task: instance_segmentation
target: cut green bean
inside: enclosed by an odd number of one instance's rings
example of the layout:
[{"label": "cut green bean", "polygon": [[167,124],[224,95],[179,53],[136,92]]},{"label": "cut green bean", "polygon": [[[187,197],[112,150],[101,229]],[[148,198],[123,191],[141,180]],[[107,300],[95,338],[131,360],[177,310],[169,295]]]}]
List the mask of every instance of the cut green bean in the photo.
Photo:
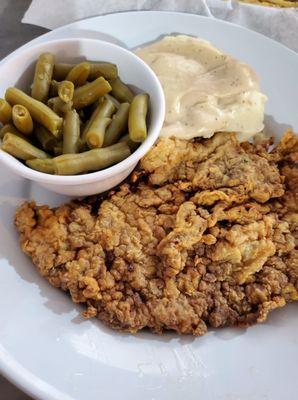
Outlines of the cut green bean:
[{"label": "cut green bean", "polygon": [[146,117],[147,115],[149,99],[149,95],[143,93],[134,97],[129,110],[128,126],[130,139],[135,142],[142,142],[146,139],[147,135]]},{"label": "cut green bean", "polygon": [[116,110],[116,108],[113,102],[108,99],[102,99],[104,100],[100,102],[98,106],[96,114],[96,118],[109,118],[113,115]]},{"label": "cut green bean", "polygon": [[65,79],[67,75],[70,71],[76,64],[64,63],[55,63],[53,73],[53,79],[58,80],[56,81],[61,81]]},{"label": "cut green bean", "polygon": [[121,78],[117,78],[115,79],[110,81],[110,84],[112,88],[112,90],[110,94],[117,99],[120,103],[125,102],[129,102],[130,104],[134,96],[132,92],[120,79]]},{"label": "cut green bean", "polygon": [[73,99],[73,107],[76,109],[80,109],[85,107],[95,102],[102,96],[111,91],[111,87],[108,81],[101,77],[95,80],[80,87],[75,89]]},{"label": "cut green bean", "polygon": [[3,126],[0,131],[0,140],[1,138],[2,140],[6,133],[11,133],[23,139],[28,141],[28,137],[24,135],[19,131],[18,131],[14,125],[10,124],[7,124]]},{"label": "cut green bean", "polygon": [[50,85],[52,78],[54,63],[54,55],[50,53],[44,53],[40,55],[36,64],[34,78],[32,87],[31,94],[33,98],[39,101],[44,102],[48,99]]},{"label": "cut green bean", "polygon": [[79,152],[80,142],[80,121],[78,113],[74,110],[66,112],[63,127],[63,154],[74,154]]},{"label": "cut green bean", "polygon": [[106,130],[109,125],[111,122],[111,118],[98,118],[93,122],[88,131],[86,137],[86,141],[90,149],[91,148],[98,148],[102,147]]},{"label": "cut green bean", "polygon": [[31,89],[31,96],[16,88],[11,87],[6,90],[5,99],[0,99],[0,137],[1,149],[22,160],[31,168],[48,174],[71,175],[104,169],[128,157],[131,153],[147,136],[146,121],[149,96],[144,94],[135,97],[129,87],[119,79],[117,65],[107,62],[93,62],[88,60],[77,63],[55,63],[53,53],[44,53],[39,56],[35,66],[34,79]]},{"label": "cut green bean", "polygon": [[100,98],[89,107],[89,108],[91,112],[91,116],[92,116],[94,112],[98,107],[103,102],[106,97],[106,95],[100,97],[98,97]]},{"label": "cut green bean", "polygon": [[55,97],[58,96],[58,87],[60,83],[59,81],[52,79],[50,84],[49,95],[50,99],[51,97]]},{"label": "cut green bean", "polygon": [[104,139],[103,147],[106,147],[111,145],[117,142],[121,135],[127,130],[128,122],[128,117],[130,105],[129,103],[121,103],[118,110],[113,116],[111,124],[108,127],[105,134]]},{"label": "cut green bean", "polygon": [[105,94],[107,95],[104,95],[104,99],[105,98],[113,102],[117,109],[120,107],[120,102],[115,98],[109,94]]},{"label": "cut green bean", "polygon": [[61,100],[65,103],[70,103],[68,102],[72,101],[74,92],[74,86],[73,82],[66,80],[61,82],[60,82],[58,86],[58,95]]},{"label": "cut green bean", "polygon": [[130,155],[130,150],[126,143],[118,143],[112,146],[100,149],[95,149],[91,150],[78,154],[68,154],[59,156],[54,158],[55,169],[55,173],[59,175],[73,175],[81,173],[85,173],[91,171],[95,171],[103,169],[108,167],[121,161],[126,158]]},{"label": "cut green bean", "polygon": [[67,103],[68,102],[72,100],[74,91],[74,85],[72,82],[64,80],[64,81],[59,82],[55,80],[51,80],[50,92],[50,96],[51,98],[59,96],[62,101]]},{"label": "cut green bean", "polygon": [[[118,70],[116,65],[111,63],[105,62],[88,62],[90,65],[90,71],[88,79],[93,80],[101,76],[109,80],[117,78],[118,74]],[[54,79],[58,80],[64,80],[70,71],[76,64],[64,63],[56,63],[54,67],[53,75]]]},{"label": "cut green bean", "polygon": [[20,134],[22,135],[16,128],[14,125],[10,124],[5,124],[0,130],[0,139],[2,139],[7,132],[10,133],[16,134]]},{"label": "cut green bean", "polygon": [[12,119],[15,126],[20,132],[26,135],[30,135],[32,133],[33,129],[33,122],[30,114],[27,108],[21,105],[14,105],[12,109]]},{"label": "cut green bean", "polygon": [[55,174],[55,166],[53,160],[54,159],[31,159],[26,161],[26,165],[33,169],[34,169],[41,172],[51,174]]},{"label": "cut green bean", "polygon": [[72,109],[73,102],[71,101],[70,101],[67,103],[63,102],[60,97],[55,97],[48,100],[48,106],[58,115],[62,117],[64,116],[64,114]]},{"label": "cut green bean", "polygon": [[8,153],[15,157],[23,160],[27,160],[35,158],[47,158],[50,156],[40,149],[34,146],[27,141],[11,133],[6,133],[3,139],[3,142],[1,148]]},{"label": "cut green bean", "polygon": [[119,143],[125,142],[129,147],[131,151],[132,152],[133,152],[138,148],[140,144],[132,141],[129,136],[129,134],[128,134],[124,135],[124,136],[120,138]]},{"label": "cut green bean", "polygon": [[[102,107],[102,105],[104,98],[102,97],[100,97],[97,102],[92,105],[92,108],[94,105],[94,110],[93,108],[91,116],[90,118],[84,125],[82,137],[82,142],[85,143],[86,141],[86,135],[88,131],[89,128],[95,119],[97,115],[100,111]],[[111,114],[112,116],[112,113]]]},{"label": "cut green bean", "polygon": [[86,62],[84,62],[74,66],[68,73],[65,79],[72,82],[77,87],[81,86],[85,84],[88,78],[90,70],[90,64]]},{"label": "cut green bean", "polygon": [[97,106],[92,113],[90,119],[81,127],[82,131],[82,136],[81,134],[82,140],[82,144],[81,142],[82,148],[85,148],[86,142],[86,137],[89,129],[91,125],[95,119],[98,112],[98,106]]},{"label": "cut green bean", "polygon": [[6,90],[5,98],[11,106],[18,104],[25,106],[28,110],[33,120],[39,123],[48,129],[53,135],[58,137],[60,129],[62,125],[63,120],[53,111],[47,106],[39,101],[32,98],[20,90],[16,88],[11,87]]},{"label": "cut green bean", "polygon": [[43,150],[48,151],[53,151],[58,142],[57,138],[52,135],[47,129],[42,126],[38,124],[36,124],[34,128],[34,134],[36,138],[37,138],[43,149]]},{"label": "cut green bean", "polygon": [[93,125],[93,130],[96,130],[96,126],[98,125],[98,120],[102,119],[103,118],[110,118],[116,110],[116,107],[112,101],[108,99],[105,99],[99,103],[97,107],[93,112],[90,119],[87,123],[84,129],[82,137],[82,141],[84,144],[87,140],[87,136],[92,125]]},{"label": "cut green bean", "polygon": [[0,98],[0,121],[3,125],[9,123],[12,117],[12,109],[9,103],[4,99]]},{"label": "cut green bean", "polygon": [[111,63],[106,62],[98,63],[94,62],[90,62],[90,69],[89,80],[93,80],[101,76],[109,80],[116,79],[118,76],[118,70],[116,65]]}]

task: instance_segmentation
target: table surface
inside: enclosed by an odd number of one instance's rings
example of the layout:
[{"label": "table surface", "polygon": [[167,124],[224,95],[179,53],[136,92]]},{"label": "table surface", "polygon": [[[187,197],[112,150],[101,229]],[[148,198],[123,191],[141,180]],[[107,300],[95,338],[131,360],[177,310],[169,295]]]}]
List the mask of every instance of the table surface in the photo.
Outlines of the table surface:
[{"label": "table surface", "polygon": [[[22,24],[21,20],[25,12],[28,8],[32,0],[0,0],[0,59],[2,59],[8,54],[25,43],[42,34],[48,31],[47,29],[27,24]],[[4,400],[31,400],[28,396],[24,394],[10,383],[4,378],[0,376],[0,398]]]}]

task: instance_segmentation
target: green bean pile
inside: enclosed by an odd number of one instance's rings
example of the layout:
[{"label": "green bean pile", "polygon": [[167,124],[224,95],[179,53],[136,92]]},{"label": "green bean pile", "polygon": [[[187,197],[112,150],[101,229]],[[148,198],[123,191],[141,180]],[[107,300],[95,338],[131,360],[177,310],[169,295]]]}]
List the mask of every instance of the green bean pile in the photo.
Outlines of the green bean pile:
[{"label": "green bean pile", "polygon": [[117,66],[107,62],[91,62],[87,61],[77,64],[55,63],[55,56],[49,52],[40,55],[37,61],[30,95],[17,88],[11,87],[6,90],[5,99],[0,99],[0,120],[2,127],[0,131],[1,149],[26,163],[29,167],[44,173],[62,175],[75,175],[103,169],[115,164],[128,157],[147,137],[147,125],[146,121],[149,103],[149,95],[145,93],[134,95],[130,89],[119,79]]}]

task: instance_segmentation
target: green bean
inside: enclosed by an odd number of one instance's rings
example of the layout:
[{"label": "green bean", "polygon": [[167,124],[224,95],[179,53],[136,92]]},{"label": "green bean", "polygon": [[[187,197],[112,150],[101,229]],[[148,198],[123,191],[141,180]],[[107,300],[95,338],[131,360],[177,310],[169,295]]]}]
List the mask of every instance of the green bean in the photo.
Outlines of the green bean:
[{"label": "green bean", "polygon": [[34,134],[35,136],[38,140],[42,147],[45,151],[53,151],[58,142],[56,137],[51,134],[47,129],[40,125],[36,124],[34,128]]},{"label": "green bean", "polygon": [[90,69],[89,80],[93,80],[101,76],[105,77],[104,78],[109,80],[114,79],[118,77],[118,70],[116,65],[111,63],[106,62],[96,63],[90,62]]},{"label": "green bean", "polygon": [[74,84],[71,82],[66,80],[59,82],[55,80],[51,80],[50,93],[50,98],[59,96],[62,101],[64,102],[68,102],[72,100],[74,91]]},{"label": "green bean", "polygon": [[117,109],[120,107],[120,102],[115,98],[109,94],[105,94],[107,95],[104,95],[104,98],[108,99],[113,102]]},{"label": "green bean", "polygon": [[71,101],[72,101],[74,93],[74,86],[73,82],[65,80],[65,81],[60,82],[59,86],[58,87],[58,95],[61,100],[66,103],[68,103]]},{"label": "green bean", "polygon": [[53,78],[58,81],[60,81],[64,80],[69,72],[75,65],[76,64],[62,63],[55,63],[53,73]]},{"label": "green bean", "polygon": [[81,152],[82,150],[82,149],[86,149],[86,137],[89,129],[91,125],[95,118],[97,109],[92,114],[90,118],[86,123],[81,126]]},{"label": "green bean", "polygon": [[18,131],[14,125],[10,124],[7,124],[3,126],[0,131],[0,139],[3,139],[6,133],[11,133],[23,139],[24,140],[28,141],[28,136],[23,135],[20,131]]},{"label": "green bean", "polygon": [[115,79],[110,81],[110,84],[112,88],[111,95],[115,97],[120,103],[125,102],[127,102],[131,103],[131,100],[132,102],[134,96],[130,89],[119,79],[121,78],[117,78]]},{"label": "green bean", "polygon": [[94,112],[98,107],[104,100],[106,97],[106,95],[100,97],[98,97],[100,98],[89,107],[89,108],[91,112],[91,114],[92,116]]},{"label": "green bean", "polygon": [[58,96],[58,87],[60,83],[59,81],[52,79],[50,84],[49,95],[50,99],[51,97],[55,97]]},{"label": "green bean", "polygon": [[33,169],[34,169],[41,172],[51,174],[55,174],[55,168],[54,164],[53,159],[40,159],[34,158],[36,159],[31,159],[26,161],[26,165]]},{"label": "green bean", "polygon": [[31,92],[31,96],[35,99],[39,101],[44,102],[47,100],[48,96],[53,72],[54,62],[54,55],[50,53],[44,53],[40,55],[36,64],[34,78]]},{"label": "green bean", "polygon": [[109,125],[111,122],[111,118],[99,118],[94,121],[90,127],[86,136],[86,141],[90,149],[91,148],[98,148],[102,147],[106,130]]},{"label": "green bean", "polygon": [[26,135],[30,135],[32,133],[33,129],[33,122],[30,114],[27,108],[21,105],[14,105],[12,109],[12,119],[15,126],[20,132]]},{"label": "green bean", "polygon": [[113,102],[108,99],[105,99],[99,103],[97,107],[93,112],[90,119],[87,123],[84,129],[82,137],[82,141],[84,144],[87,140],[87,136],[90,129],[93,124],[94,124],[93,128],[92,129],[93,131],[97,129],[96,126],[98,123],[97,121],[103,118],[110,118],[114,112],[115,112],[116,108]]},{"label": "green bean", "polygon": [[71,110],[66,113],[65,116],[63,128],[63,154],[71,154],[78,153],[79,149],[80,141],[80,121],[79,116],[75,110]]},{"label": "green bean", "polygon": [[129,136],[129,134],[127,134],[122,137],[121,137],[119,141],[120,143],[125,142],[129,147],[131,151],[132,152],[133,152],[138,148],[140,144],[132,141]]},{"label": "green bean", "polygon": [[63,120],[54,112],[48,107],[44,104],[39,101],[32,98],[20,90],[16,88],[11,87],[6,90],[5,98],[11,106],[12,105],[19,104],[25,106],[28,110],[33,120],[39,123],[48,129],[53,135],[57,137],[61,128]]},{"label": "green bean", "polygon": [[97,109],[96,118],[110,118],[116,110],[116,107],[113,102],[108,99],[102,99],[104,100],[100,102]]},{"label": "green bean", "polygon": [[73,82],[65,80],[65,81],[60,82],[58,86],[58,95],[61,100],[65,103],[70,103],[68,102],[72,101],[74,92],[74,86]]},{"label": "green bean", "polygon": [[82,62],[82,63],[75,65],[68,73],[65,79],[72,82],[76,87],[81,86],[85,84],[88,78],[90,70],[90,64],[86,62]]},{"label": "green bean", "polygon": [[48,106],[57,114],[61,116],[64,116],[64,114],[72,109],[73,102],[71,101],[70,101],[67,103],[63,102],[60,97],[55,97],[48,100]]},{"label": "green bean", "polygon": [[81,173],[85,173],[89,171],[94,171],[106,168],[121,161],[126,158],[130,155],[130,151],[128,146],[124,143],[119,143],[105,148],[99,149],[95,149],[87,151],[82,153],[76,154],[68,154],[59,156],[54,158],[55,169],[55,173],[59,175],[72,175]]},{"label": "green bean", "polygon": [[22,135],[20,136],[24,138],[26,137],[18,131],[14,125],[10,124],[6,124],[1,128],[0,133],[0,139],[2,139],[4,137],[5,133],[12,133],[18,136]]},{"label": "green bean", "polygon": [[146,139],[147,135],[146,117],[148,109],[149,95],[143,93],[135,96],[131,104],[129,112],[128,125],[130,139],[135,142],[142,142]]},{"label": "green bean", "polygon": [[[107,79],[113,79],[117,78],[118,74],[117,66],[114,64],[106,62],[99,63],[93,62],[88,62],[90,65],[90,73],[88,79],[93,80],[101,76]],[[70,71],[76,64],[62,63],[56,63],[54,67],[53,75],[54,79],[59,80],[64,80],[67,75]]]},{"label": "green bean", "polygon": [[12,116],[12,109],[9,103],[4,99],[0,98],[0,121],[2,124],[6,124],[11,120]]},{"label": "green bean", "polygon": [[49,158],[48,154],[36,147],[31,144],[27,141],[11,133],[6,133],[3,139],[3,143],[1,147],[3,150],[17,158],[24,160],[27,160],[35,158]]},{"label": "green bean", "polygon": [[80,109],[85,107],[93,103],[97,100],[102,96],[111,91],[111,87],[109,83],[102,77],[95,80],[80,87],[75,89],[73,99],[73,107],[76,109]]},{"label": "green bean", "polygon": [[97,102],[92,105],[92,113],[90,118],[84,125],[82,137],[82,140],[85,144],[86,140],[86,135],[89,128],[92,123],[96,117],[98,113],[101,109],[104,98],[102,97],[100,97]]},{"label": "green bean", "polygon": [[108,127],[105,134],[104,140],[103,147],[106,147],[111,145],[117,142],[122,133],[127,129],[129,109],[131,104],[127,103],[122,103],[119,108],[117,112],[113,116],[111,124]]}]

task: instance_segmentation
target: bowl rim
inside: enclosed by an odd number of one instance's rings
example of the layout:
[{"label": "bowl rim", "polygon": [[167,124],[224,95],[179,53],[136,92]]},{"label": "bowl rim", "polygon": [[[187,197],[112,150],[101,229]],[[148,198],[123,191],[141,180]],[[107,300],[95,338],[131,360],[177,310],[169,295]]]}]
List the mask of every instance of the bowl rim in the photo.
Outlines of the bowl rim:
[{"label": "bowl rim", "polygon": [[165,118],[165,96],[161,84],[153,70],[139,57],[131,51],[113,43],[99,39],[78,37],[79,38],[67,38],[57,39],[39,43],[35,45],[20,51],[16,50],[16,54],[13,53],[9,55],[9,59],[6,60],[7,57],[0,62],[0,69],[6,62],[14,62],[25,53],[33,52],[40,47],[44,48],[49,45],[61,43],[84,42],[93,42],[103,46],[112,48],[121,53],[128,55],[136,62],[138,62],[151,78],[156,86],[159,103],[159,109],[155,124],[156,126],[137,150],[125,159],[114,165],[105,169],[80,175],[53,175],[34,170],[23,164],[16,158],[0,149],[0,161],[17,174],[25,178],[42,183],[60,185],[70,185],[85,184],[107,179],[123,170],[127,169],[138,162],[148,151],[157,139]]}]

